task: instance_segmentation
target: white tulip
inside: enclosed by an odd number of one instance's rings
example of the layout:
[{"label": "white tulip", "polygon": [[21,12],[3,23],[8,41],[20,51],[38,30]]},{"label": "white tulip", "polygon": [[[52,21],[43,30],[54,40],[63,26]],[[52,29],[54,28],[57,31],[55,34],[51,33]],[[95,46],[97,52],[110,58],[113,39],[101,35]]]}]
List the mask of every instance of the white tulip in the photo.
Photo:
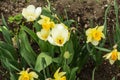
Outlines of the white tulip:
[{"label": "white tulip", "polygon": [[22,13],[23,16],[25,16],[23,17],[27,19],[27,21],[33,21],[37,19],[41,13],[42,11],[41,7],[37,7],[36,10],[34,5],[30,5],[26,8],[23,8]]},{"label": "white tulip", "polygon": [[52,44],[58,46],[63,46],[69,39],[70,34],[67,28],[64,24],[56,24],[54,28],[52,28],[50,35],[48,38],[48,41]]}]

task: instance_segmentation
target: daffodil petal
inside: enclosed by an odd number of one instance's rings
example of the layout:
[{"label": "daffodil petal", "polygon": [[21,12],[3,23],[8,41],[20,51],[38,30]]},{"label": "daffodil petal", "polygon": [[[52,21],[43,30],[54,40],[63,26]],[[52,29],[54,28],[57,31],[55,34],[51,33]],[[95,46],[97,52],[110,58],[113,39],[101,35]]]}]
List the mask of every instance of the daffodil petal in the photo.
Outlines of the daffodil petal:
[{"label": "daffodil petal", "polygon": [[115,61],[110,59],[109,60],[110,64],[113,65]]},{"label": "daffodil petal", "polygon": [[32,78],[38,78],[38,75],[34,72],[30,72],[29,74],[32,80]]},{"label": "daffodil petal", "polygon": [[102,38],[105,38],[105,36],[102,32]]},{"label": "daffodil petal", "polygon": [[59,75],[61,77],[65,75],[67,73],[65,72],[60,72]]},{"label": "daffodil petal", "polygon": [[100,43],[99,42],[94,40],[91,42],[91,43],[96,46]]},{"label": "daffodil petal", "polygon": [[118,60],[120,60],[120,52],[118,52]]},{"label": "daffodil petal", "polygon": [[109,59],[111,57],[112,53],[108,53],[102,57],[105,57],[103,58]]},{"label": "daffodil petal", "polygon": [[58,68],[54,75],[54,78],[58,78],[59,77],[58,73],[59,75],[60,68]]},{"label": "daffodil petal", "polygon": [[103,31],[104,27],[105,26],[99,26],[97,30],[99,30],[101,33]]}]

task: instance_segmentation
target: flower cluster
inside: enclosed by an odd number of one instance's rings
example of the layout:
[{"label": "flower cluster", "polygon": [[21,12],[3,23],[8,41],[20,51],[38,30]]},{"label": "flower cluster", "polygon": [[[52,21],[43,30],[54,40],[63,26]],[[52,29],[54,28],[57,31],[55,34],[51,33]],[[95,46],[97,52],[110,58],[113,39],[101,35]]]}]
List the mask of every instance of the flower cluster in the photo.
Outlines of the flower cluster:
[{"label": "flower cluster", "polygon": [[[5,55],[3,54],[0,56],[3,60],[2,59],[2,64],[5,64],[5,67],[10,67],[10,75],[11,75],[15,74],[12,72],[11,72],[13,68],[19,71],[19,78],[16,73],[15,78],[16,80],[16,76],[19,80],[35,80],[39,78],[43,80],[69,80],[73,79],[73,80],[77,79],[75,76],[77,69],[79,72],[81,68],[78,70],[79,66],[79,65],[84,64],[84,60],[82,63],[82,59],[86,60],[87,59],[89,55],[94,56],[94,60],[95,58],[97,63],[97,61],[103,61],[101,60],[97,60],[98,56],[97,54],[92,54],[99,50],[109,52],[103,56],[103,58],[108,59],[111,65],[114,64],[115,61],[120,60],[120,55],[119,48],[116,47],[118,46],[113,47],[113,50],[110,50],[103,48],[106,39],[105,38],[106,35],[103,33],[107,30],[105,26],[95,26],[97,27],[87,29],[84,35],[86,36],[86,43],[82,45],[80,45],[77,41],[82,40],[84,39],[80,39],[79,35],[81,35],[81,32],[76,32],[79,31],[76,27],[70,29],[70,25],[72,22],[72,20],[69,20],[65,21],[60,18],[56,15],[50,10],[50,6],[42,8],[40,7],[35,8],[35,6],[30,4],[27,8],[23,8],[22,12],[22,16],[20,13],[18,21],[20,20],[19,24],[22,24],[19,29],[16,30],[17,34],[13,34],[14,38],[11,38],[11,33],[7,27],[0,27],[0,31],[1,31],[6,42],[7,43],[0,41],[0,51],[1,53],[6,53]],[[24,64],[24,68],[26,66],[30,67],[29,69],[20,71],[17,65],[20,65],[20,69],[21,67],[23,68],[22,64]],[[32,48],[31,44],[34,43],[38,45],[37,47],[38,51],[34,51],[33,46]],[[33,25],[32,29],[24,25],[28,22]],[[52,76],[52,74],[54,74],[53,78],[51,77],[50,76],[49,71],[52,71],[57,68],[59,68],[54,72],[56,73],[50,72]],[[60,72],[60,68],[57,67],[61,66],[65,72]],[[17,56],[13,53],[20,53],[18,57],[14,59]],[[23,17],[25,18],[26,22],[22,23]],[[16,62],[15,65],[10,62]],[[88,50],[88,54],[83,54],[87,52]],[[35,71],[30,71],[30,69],[34,70]],[[91,44],[89,46],[88,42],[89,43]],[[40,72],[39,76],[37,73],[39,73]],[[15,19],[12,22],[12,18],[11,21],[12,23]],[[119,42],[118,40],[117,45]],[[74,67],[72,66],[77,65]],[[20,60],[19,61],[19,62],[16,61]],[[84,50],[87,49],[86,51]],[[47,77],[49,76],[50,78]]]},{"label": "flower cluster", "polygon": [[105,37],[102,31],[103,31],[104,27],[105,26],[97,26],[94,28],[90,28],[86,31],[87,39],[87,43],[91,42],[92,44],[96,46],[97,45],[98,45],[100,40],[103,38],[105,38]]},{"label": "flower cluster", "polygon": [[34,80],[35,77],[37,80],[38,76],[35,72],[30,71],[32,72],[29,72],[29,69],[26,70],[24,70],[19,73],[20,75],[19,79],[17,80]]}]

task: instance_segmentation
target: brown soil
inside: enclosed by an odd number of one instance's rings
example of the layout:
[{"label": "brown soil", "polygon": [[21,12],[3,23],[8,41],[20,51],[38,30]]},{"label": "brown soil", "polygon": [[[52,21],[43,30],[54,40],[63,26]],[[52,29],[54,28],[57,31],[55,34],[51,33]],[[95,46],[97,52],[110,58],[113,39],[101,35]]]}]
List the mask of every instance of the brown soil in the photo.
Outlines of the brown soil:
[{"label": "brown soil", "polygon": [[[73,19],[78,22],[78,26],[80,30],[80,32],[83,28],[87,28],[90,27],[90,20],[93,20],[94,25],[100,25],[104,24],[104,16],[105,10],[109,4],[113,5],[113,0],[99,0],[99,2],[96,2],[96,0],[50,0],[52,7],[54,7],[57,13],[66,19],[67,17],[65,15],[65,9],[67,13],[69,19]],[[13,15],[18,14],[16,13],[21,13],[22,9],[23,8],[27,6],[29,4],[33,4],[37,6],[43,6],[47,4],[45,0],[38,0],[38,2],[35,1],[37,0],[29,0],[31,1],[27,3],[25,0],[16,0],[16,2],[11,1],[7,0],[0,0],[0,14],[3,13],[6,19],[10,16]],[[109,62],[104,61],[97,69],[95,73],[95,80],[111,80],[113,76],[117,77],[117,80],[120,80],[120,70],[118,66],[114,65],[111,66],[109,63]],[[92,72],[95,66],[92,61],[86,63],[81,71],[80,75],[77,76],[79,76],[81,80],[91,80],[92,74]],[[112,6],[109,12],[108,18],[107,18],[109,25],[108,25],[110,29],[108,30],[111,30],[113,26],[114,24],[115,26],[115,20],[114,7]],[[1,75],[1,71],[0,73],[0,79],[2,79],[3,75]],[[1,24],[1,16],[0,18],[0,26]],[[2,70],[2,67],[0,67],[0,71]],[[120,3],[120,0],[118,0],[119,5]],[[119,14],[119,18],[120,20],[120,16]],[[74,27],[76,26],[74,25],[73,25]],[[119,6],[120,9],[120,4]]]}]

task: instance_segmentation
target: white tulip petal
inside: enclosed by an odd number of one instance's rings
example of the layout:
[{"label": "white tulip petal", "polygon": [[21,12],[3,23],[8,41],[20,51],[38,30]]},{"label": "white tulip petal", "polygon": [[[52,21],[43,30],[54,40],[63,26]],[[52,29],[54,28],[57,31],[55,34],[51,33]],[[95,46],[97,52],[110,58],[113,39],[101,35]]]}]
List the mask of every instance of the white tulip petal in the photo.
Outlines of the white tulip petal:
[{"label": "white tulip petal", "polygon": [[35,11],[36,17],[38,18],[42,11],[41,7],[37,7]]},{"label": "white tulip petal", "polygon": [[31,13],[34,13],[35,11],[35,6],[34,5],[30,5],[27,7],[27,11]]},{"label": "white tulip petal", "polygon": [[55,45],[53,38],[50,36],[48,36],[48,42],[49,42],[53,45]]}]

